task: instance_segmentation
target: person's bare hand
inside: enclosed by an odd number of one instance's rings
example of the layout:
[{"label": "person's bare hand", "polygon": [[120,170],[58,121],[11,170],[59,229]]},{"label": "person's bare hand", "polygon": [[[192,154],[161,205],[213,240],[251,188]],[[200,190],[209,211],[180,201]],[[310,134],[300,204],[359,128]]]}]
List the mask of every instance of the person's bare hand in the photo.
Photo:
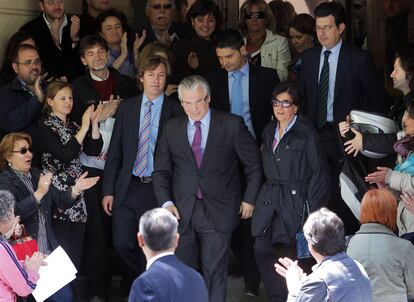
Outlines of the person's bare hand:
[{"label": "person's bare hand", "polygon": [[27,256],[26,255],[26,259],[24,265],[25,270],[29,270],[31,271],[38,272],[40,267],[46,265],[46,264],[44,261],[44,256],[43,254],[39,252],[35,252],[31,257]]},{"label": "person's bare hand", "polygon": [[340,135],[344,138],[346,137],[346,133],[350,130],[350,125],[347,121],[343,121],[338,124],[338,125],[340,133]]},{"label": "person's bare hand", "polygon": [[409,211],[414,215],[414,194],[412,193],[407,192],[403,191],[401,195],[400,194],[401,201],[406,209]]},{"label": "person's bare hand", "polygon": [[277,273],[286,278],[287,286],[290,293],[297,293],[301,287],[302,281],[306,276],[302,269],[298,266],[297,261],[298,260],[294,261],[289,258],[285,257],[283,258],[279,258],[279,262],[274,265]]},{"label": "person's bare hand", "polygon": [[48,173],[40,175],[38,183],[38,188],[37,190],[44,195],[45,194],[48,192],[52,181],[53,174],[50,172],[48,172]]},{"label": "person's bare hand", "polygon": [[77,42],[79,39],[80,23],[80,19],[78,16],[74,15],[71,17],[71,21],[70,34],[72,42]]},{"label": "person's bare hand", "polygon": [[109,195],[105,196],[104,195],[102,202],[103,209],[106,214],[110,216],[112,216],[112,208],[114,197],[115,196]]},{"label": "person's bare hand", "polygon": [[369,174],[365,177],[365,181],[371,183],[369,184],[373,184],[375,183],[379,188],[383,188],[386,186],[385,179],[386,181],[386,176],[387,174],[391,169],[387,167],[377,167],[377,171]]},{"label": "person's bare hand", "polygon": [[93,124],[98,124],[101,114],[102,114],[103,106],[102,102],[101,101],[96,107],[96,109],[92,111],[90,117],[92,125]]},{"label": "person's bare hand", "polygon": [[187,60],[188,64],[191,69],[197,69],[199,66],[199,61],[196,53],[192,51],[189,55]]},{"label": "person's bare hand", "polygon": [[58,19],[53,19],[50,24],[51,24],[50,29],[51,34],[53,41],[58,48],[60,49],[60,36],[59,32],[62,21]]},{"label": "person's bare hand", "polygon": [[43,90],[41,86],[41,82],[42,78],[41,76],[38,76],[35,82],[34,87],[34,93],[37,98],[38,99],[40,103],[44,103],[45,99],[45,96]]},{"label": "person's bare hand", "polygon": [[90,126],[91,122],[91,116],[94,109],[94,105],[90,105],[85,111],[83,115],[82,114],[81,128],[88,130]]},{"label": "person's bare hand", "polygon": [[133,43],[133,48],[134,52],[140,51],[139,50],[139,49],[142,45],[145,40],[146,36],[146,30],[143,30],[141,35],[140,37],[137,33],[135,36],[134,45]]},{"label": "person's bare hand", "polygon": [[7,231],[4,235],[6,239],[10,239],[12,236],[16,237],[20,237],[22,234],[23,225],[20,224],[20,216],[15,216],[15,217],[13,221],[12,226],[9,231]]},{"label": "person's bare hand", "polygon": [[74,189],[75,193],[80,193],[90,188],[96,184],[100,178],[99,176],[87,178],[88,172],[84,172],[76,181],[74,186],[73,187],[73,191]]},{"label": "person's bare hand", "polygon": [[363,137],[361,133],[357,130],[353,128],[350,128],[350,129],[355,135],[355,137],[353,139],[349,140],[344,143],[345,148],[345,152],[349,155],[352,155],[352,153],[354,157],[356,157],[363,147]]},{"label": "person's bare hand", "polygon": [[179,221],[180,217],[178,210],[175,205],[170,205],[165,208],[172,213]]},{"label": "person's bare hand", "polygon": [[247,202],[242,201],[240,205],[239,215],[240,213],[241,215],[241,219],[247,219],[251,217],[254,209],[254,205],[251,204]]},{"label": "person's bare hand", "polygon": [[122,36],[120,47],[121,49],[121,55],[128,55],[127,38],[127,32],[124,32]]},{"label": "person's bare hand", "polygon": [[170,96],[174,93],[177,92],[178,86],[173,84],[169,84],[166,88],[165,91],[165,95]]}]

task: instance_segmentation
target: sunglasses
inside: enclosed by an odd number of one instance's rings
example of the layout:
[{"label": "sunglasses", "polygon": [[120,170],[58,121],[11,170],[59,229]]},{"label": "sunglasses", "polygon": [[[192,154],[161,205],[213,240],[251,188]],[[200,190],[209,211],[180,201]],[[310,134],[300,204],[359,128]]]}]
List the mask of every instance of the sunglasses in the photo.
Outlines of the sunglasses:
[{"label": "sunglasses", "polygon": [[251,13],[246,13],[245,16],[246,19],[264,19],[265,17],[265,13],[261,11],[257,12]]},{"label": "sunglasses", "polygon": [[173,8],[174,6],[173,4],[169,3],[165,4],[157,4],[147,5],[150,7],[155,10],[160,10],[162,7],[164,10],[168,10]]},{"label": "sunglasses", "polygon": [[31,151],[33,151],[32,147],[27,148],[25,147],[23,148],[22,148],[19,150],[14,150],[11,152],[15,153],[19,153],[23,155],[27,153],[29,151],[30,153],[34,153]]},{"label": "sunglasses", "polygon": [[277,107],[281,106],[283,108],[288,108],[292,106],[293,104],[294,103],[288,100],[283,100],[273,99],[272,98],[271,103],[273,107]]}]

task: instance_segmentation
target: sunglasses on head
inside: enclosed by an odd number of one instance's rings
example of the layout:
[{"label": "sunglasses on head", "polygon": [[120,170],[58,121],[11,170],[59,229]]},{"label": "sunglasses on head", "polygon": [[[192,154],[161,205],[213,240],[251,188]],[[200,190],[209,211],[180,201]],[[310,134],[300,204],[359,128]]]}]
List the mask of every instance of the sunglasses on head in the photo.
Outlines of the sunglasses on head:
[{"label": "sunglasses on head", "polygon": [[251,13],[246,13],[245,16],[246,19],[264,19],[265,17],[265,13],[261,11],[257,12]]},{"label": "sunglasses on head", "polygon": [[271,103],[273,107],[277,107],[281,106],[283,108],[288,108],[292,106],[293,104],[294,103],[288,100],[283,100],[273,99],[272,98]]},{"label": "sunglasses on head", "polygon": [[24,147],[24,148],[19,149],[21,150],[14,150],[11,152],[15,153],[19,153],[23,155],[27,153],[29,151],[30,153],[34,153],[32,151],[32,147],[27,147],[29,148]]},{"label": "sunglasses on head", "polygon": [[153,4],[148,6],[155,10],[160,10],[162,8],[165,10],[171,9],[175,6],[173,4],[169,3],[165,4]]}]

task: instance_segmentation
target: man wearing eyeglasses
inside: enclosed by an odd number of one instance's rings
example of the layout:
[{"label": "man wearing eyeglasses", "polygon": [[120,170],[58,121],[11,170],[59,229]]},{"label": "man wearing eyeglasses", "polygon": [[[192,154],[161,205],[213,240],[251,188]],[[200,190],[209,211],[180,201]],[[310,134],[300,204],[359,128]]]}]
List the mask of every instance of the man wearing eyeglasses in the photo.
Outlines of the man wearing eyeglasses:
[{"label": "man wearing eyeglasses", "polygon": [[39,120],[44,100],[43,92],[41,86],[41,79],[40,75],[42,70],[42,63],[36,48],[27,44],[21,44],[11,58],[13,68],[16,74],[15,79],[0,90],[0,137],[11,132],[27,132],[33,136]]},{"label": "man wearing eyeglasses", "polygon": [[357,109],[378,112],[385,112],[386,99],[383,85],[367,52],[342,41],[342,36],[346,27],[345,23],[346,19],[344,7],[336,2],[326,2],[319,5],[315,10],[317,36],[321,46],[317,46],[305,52],[302,58],[301,71],[299,77],[299,86],[303,105],[303,112],[317,128],[320,134],[323,147],[330,167],[331,177],[334,181],[332,198],[330,207],[340,216],[345,223],[347,233],[357,230],[358,224],[353,225],[350,221],[355,219],[340,198],[338,184],[343,162],[343,154],[338,134],[338,123],[344,120],[351,110]]},{"label": "man wearing eyeglasses", "polygon": [[177,23],[172,21],[175,13],[175,0],[147,0],[145,11],[149,21],[141,30],[141,32],[146,31],[146,37],[141,48],[142,48],[147,44],[153,42],[157,42],[164,45],[168,47],[175,41],[173,40],[178,40],[184,37],[185,31],[184,27]]},{"label": "man wearing eyeglasses", "polygon": [[[199,75],[184,78],[178,87],[178,95],[186,115],[173,119],[166,123],[155,156],[155,165],[153,175],[154,191],[159,205],[167,209],[179,219],[179,231],[181,239],[176,252],[179,259],[189,266],[201,271],[209,291],[209,301],[224,302],[226,298],[228,255],[231,235],[241,219],[251,218],[257,193],[261,183],[261,167],[259,150],[241,117],[210,109],[210,89],[206,80]],[[244,188],[241,183],[240,166],[244,172],[246,183]]]},{"label": "man wearing eyeglasses", "polygon": [[48,72],[49,76],[57,78],[65,77],[70,81],[80,75],[84,72],[77,53],[77,45],[79,40],[80,20],[78,16],[70,16],[65,13],[65,0],[39,0],[39,4],[42,11],[40,15],[23,26],[20,30],[30,33],[34,38],[44,65],[44,69]]}]

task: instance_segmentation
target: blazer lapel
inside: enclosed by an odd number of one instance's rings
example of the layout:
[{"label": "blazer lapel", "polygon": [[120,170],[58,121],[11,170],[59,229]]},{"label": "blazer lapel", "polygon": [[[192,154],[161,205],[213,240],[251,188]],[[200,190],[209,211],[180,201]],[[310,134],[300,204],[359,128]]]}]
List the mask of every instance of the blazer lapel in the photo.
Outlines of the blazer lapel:
[{"label": "blazer lapel", "polygon": [[212,109],[211,112],[211,117],[209,130],[206,145],[203,156],[200,170],[202,170],[210,158],[216,148],[216,145],[221,141],[220,138],[220,134],[222,127],[221,121],[216,115]]},{"label": "blazer lapel", "polygon": [[343,43],[340,50],[338,59],[336,76],[335,80],[334,99],[334,108],[335,106],[335,101],[342,87],[344,77],[350,65],[350,61],[351,57],[347,47],[345,43],[343,41]]},{"label": "blazer lapel", "polygon": [[253,65],[249,63],[249,89],[248,87],[249,93],[249,99],[250,111],[254,111],[255,106],[255,102],[254,102],[257,98],[257,89],[253,89],[256,87],[260,87],[259,79],[257,75],[257,70],[254,65]]},{"label": "blazer lapel", "polygon": [[133,150],[137,150],[138,146],[139,139],[140,121],[140,117],[141,107],[143,95],[137,96],[137,100],[135,104],[131,109],[131,119],[133,127],[131,127],[125,126],[129,128],[130,128],[130,138],[131,144],[135,149]]},{"label": "blazer lapel", "polygon": [[189,161],[193,164],[196,169],[198,167],[197,166],[191,147],[189,143],[188,136],[187,127],[188,119],[187,115],[183,115],[180,119],[177,131],[177,136],[179,140],[179,144],[182,146],[184,153],[188,157]]},{"label": "blazer lapel", "polygon": [[165,122],[168,121],[172,114],[171,112],[171,108],[168,103],[169,102],[174,100],[170,100],[166,95],[164,95],[164,99],[161,110],[159,124],[158,132],[157,137],[156,144],[158,144],[162,131],[163,127]]}]

